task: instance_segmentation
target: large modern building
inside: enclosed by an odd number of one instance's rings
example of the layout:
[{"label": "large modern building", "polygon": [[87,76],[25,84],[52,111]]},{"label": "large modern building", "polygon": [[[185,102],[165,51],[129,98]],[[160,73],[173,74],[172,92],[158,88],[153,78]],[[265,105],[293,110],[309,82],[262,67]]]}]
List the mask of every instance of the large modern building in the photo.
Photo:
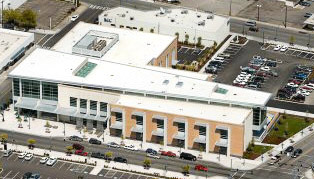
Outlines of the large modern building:
[{"label": "large modern building", "polygon": [[75,124],[79,127],[85,126],[89,129],[95,128],[100,131],[107,129],[114,136],[123,136],[131,139],[198,150],[202,147],[207,152],[219,152],[229,155],[241,156],[252,138],[252,122],[257,129],[264,123],[265,115],[264,106],[272,94],[210,82],[200,75],[189,76],[190,72],[185,72],[156,67],[146,66],[139,67],[132,65],[124,64],[80,55],[41,49],[37,49],[8,75],[13,79],[12,89],[14,105],[20,113],[37,112],[37,118],[46,117]]},{"label": "large modern building", "polygon": [[0,73],[8,67],[13,63],[17,61],[20,57],[24,55],[25,50],[30,47],[33,43],[34,39],[34,35],[33,33],[23,32],[5,29],[1,28],[0,31]]},{"label": "large modern building", "polygon": [[163,9],[151,11],[144,11],[121,7],[117,7],[106,11],[99,15],[99,24],[105,26],[120,28],[126,28],[135,31],[153,32],[155,33],[174,36],[176,33],[179,36],[178,41],[184,41],[186,40],[190,43],[197,43],[198,39],[201,38],[201,44],[208,46],[212,46],[215,40],[219,44],[229,35],[230,29],[229,18],[224,17],[208,13],[183,9]]},{"label": "large modern building", "polygon": [[169,67],[177,61],[177,41],[176,36],[170,36],[140,32],[101,26],[82,22],[80,22],[51,49],[62,52],[83,55],[98,58],[98,59],[137,66],[139,65],[143,66],[150,65],[156,66]]}]

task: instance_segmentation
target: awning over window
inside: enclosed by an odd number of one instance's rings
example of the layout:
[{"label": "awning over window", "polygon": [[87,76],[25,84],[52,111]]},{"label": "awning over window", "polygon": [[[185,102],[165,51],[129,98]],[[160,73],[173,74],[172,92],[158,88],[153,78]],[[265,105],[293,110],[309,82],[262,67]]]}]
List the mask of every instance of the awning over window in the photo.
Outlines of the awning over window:
[{"label": "awning over window", "polygon": [[206,136],[203,135],[199,135],[199,137],[194,139],[194,142],[199,143],[207,144],[206,143]]},{"label": "awning over window", "polygon": [[196,122],[195,125],[198,126],[207,127],[208,124],[200,122]]},{"label": "awning over window", "polygon": [[224,139],[220,138],[219,141],[216,142],[215,145],[221,147],[228,147],[228,139]]},{"label": "awning over window", "polygon": [[68,108],[58,107],[56,111],[57,115],[58,114],[69,116],[75,116],[76,112],[77,114],[77,109],[75,108]]},{"label": "awning over window", "polygon": [[132,127],[131,131],[134,132],[139,133],[143,133],[143,125],[137,125],[134,127]]},{"label": "awning over window", "polygon": [[181,123],[185,123],[186,122],[185,119],[181,118],[176,118],[172,121],[174,122]]},{"label": "awning over window", "polygon": [[152,131],[152,135],[163,137],[164,135],[164,129],[158,128],[157,129],[157,130]]},{"label": "awning over window", "polygon": [[122,122],[118,121],[115,122],[115,123],[110,126],[110,128],[117,129],[118,129],[122,130],[123,126]]},{"label": "awning over window", "polygon": [[57,105],[46,104],[41,102],[39,102],[35,109],[39,111],[47,112],[51,113],[55,113],[56,109],[57,109]]},{"label": "awning over window", "polygon": [[185,140],[185,133],[183,132],[179,132],[172,138],[180,140]]},{"label": "awning over window", "polygon": [[157,115],[153,115],[152,118],[155,119],[163,120],[167,118],[165,116]]},{"label": "awning over window", "polygon": [[17,103],[15,103],[15,107],[29,109],[34,110],[37,105],[37,104],[39,101],[39,99],[27,98],[22,97],[22,98],[20,97],[17,101]]},{"label": "awning over window", "polygon": [[228,130],[228,127],[219,125],[217,127],[216,125],[216,130]]}]

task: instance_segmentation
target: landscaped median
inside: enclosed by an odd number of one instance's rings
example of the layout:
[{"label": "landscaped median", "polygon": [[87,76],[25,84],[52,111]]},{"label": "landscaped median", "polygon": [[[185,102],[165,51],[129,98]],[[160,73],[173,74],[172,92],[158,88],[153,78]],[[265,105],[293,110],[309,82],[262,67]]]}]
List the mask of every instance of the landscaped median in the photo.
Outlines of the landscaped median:
[{"label": "landscaped median", "polygon": [[253,143],[250,143],[246,151],[245,153],[244,151],[243,158],[248,159],[254,160],[255,159],[265,153],[273,148],[272,146],[257,145]]}]

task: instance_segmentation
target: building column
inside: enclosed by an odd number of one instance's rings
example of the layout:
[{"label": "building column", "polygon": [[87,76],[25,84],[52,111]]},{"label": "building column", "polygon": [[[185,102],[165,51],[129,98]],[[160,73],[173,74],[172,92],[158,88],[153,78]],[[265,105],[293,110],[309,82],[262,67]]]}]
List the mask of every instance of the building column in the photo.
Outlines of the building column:
[{"label": "building column", "polygon": [[87,103],[86,115],[87,113],[89,116],[90,112],[90,100],[88,98]]},{"label": "building column", "polygon": [[93,120],[87,120],[86,128],[88,131],[93,130]]},{"label": "building column", "polygon": [[143,113],[143,134],[142,138],[144,145],[146,142],[146,127],[147,129],[146,123],[147,125],[146,118],[146,113]]},{"label": "building column", "polygon": [[83,126],[83,119],[81,118],[76,118],[76,128],[82,128]]},{"label": "building column", "polygon": [[61,115],[57,114],[57,122],[61,121],[60,120],[60,116]]},{"label": "building column", "polygon": [[77,98],[77,111],[80,111],[80,100],[81,99]]},{"label": "building column", "polygon": [[98,100],[97,102],[96,116],[98,115],[99,117],[100,115],[100,102]]},{"label": "building column", "polygon": [[41,111],[37,111],[37,118],[40,119],[41,118],[41,114],[42,112]]},{"label": "building column", "polygon": [[209,153],[209,145],[210,147],[209,138],[210,136],[209,135],[210,127],[208,123],[206,126],[206,139],[205,152],[208,153]]},{"label": "building column", "polygon": [[110,127],[111,113],[109,104],[107,104],[107,118],[106,116],[107,120],[107,124],[106,122],[107,127],[106,130],[108,133],[109,135],[110,133]]},{"label": "building column", "polygon": [[97,121],[97,129],[95,130],[103,132],[104,130],[103,123],[105,123],[101,121]]},{"label": "building column", "polygon": [[167,145],[168,136],[167,138],[168,129],[168,122],[167,118],[164,118],[164,140],[163,144],[164,142],[164,147],[168,146]]},{"label": "building column", "polygon": [[19,85],[20,91],[19,89],[20,95],[18,96],[22,97],[22,83],[20,77],[19,80]]},{"label": "building column", "polygon": [[122,134],[125,139],[126,135],[126,116],[125,111],[123,108],[122,115],[122,125],[123,123],[122,128]]},{"label": "building column", "polygon": [[187,151],[188,147],[188,123],[186,120],[185,125],[185,145],[184,147]]},{"label": "building column", "polygon": [[42,81],[40,81],[40,100],[42,100]]},{"label": "building column", "polygon": [[228,128],[228,142],[227,147],[228,145],[227,150],[227,155],[229,158],[230,154],[231,140],[231,130],[232,129]]}]

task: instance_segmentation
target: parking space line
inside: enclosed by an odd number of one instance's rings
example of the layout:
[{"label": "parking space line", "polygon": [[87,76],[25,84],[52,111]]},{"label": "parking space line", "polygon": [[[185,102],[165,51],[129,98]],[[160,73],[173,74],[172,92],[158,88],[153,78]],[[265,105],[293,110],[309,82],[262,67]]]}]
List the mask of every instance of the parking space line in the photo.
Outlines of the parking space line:
[{"label": "parking space line", "polygon": [[66,169],[69,170],[73,164],[71,162],[71,165]]},{"label": "parking space line", "polygon": [[63,164],[58,168],[60,169],[66,164],[64,161]]},{"label": "parking space line", "polygon": [[19,172],[15,174],[11,179],[13,179],[21,172]]},{"label": "parking space line", "polygon": [[11,169],[7,174],[8,175],[6,175],[2,178],[6,178],[12,171]]},{"label": "parking space line", "polygon": [[183,53],[187,53],[190,49],[188,47],[187,50]]},{"label": "parking space line", "polygon": [[6,159],[8,160],[14,155],[12,154]]},{"label": "parking space line", "polygon": [[123,174],[118,178],[120,179],[125,173],[121,173]]},{"label": "parking space line", "polygon": [[18,156],[13,160],[16,161],[18,160]]},{"label": "parking space line", "polygon": [[128,179],[132,177],[133,174],[131,174],[128,178]]}]

